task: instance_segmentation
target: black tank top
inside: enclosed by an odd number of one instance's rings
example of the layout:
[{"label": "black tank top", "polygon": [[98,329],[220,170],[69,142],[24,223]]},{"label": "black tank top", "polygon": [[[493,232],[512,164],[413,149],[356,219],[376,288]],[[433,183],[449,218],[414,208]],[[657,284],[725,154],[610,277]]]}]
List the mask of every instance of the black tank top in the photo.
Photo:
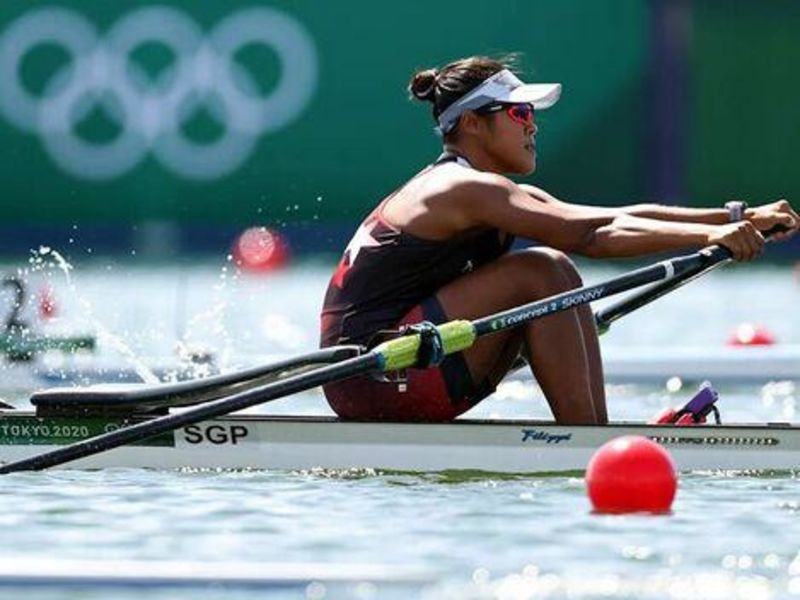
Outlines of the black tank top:
[{"label": "black tank top", "polygon": [[[367,344],[377,331],[390,329],[412,308],[455,279],[497,258],[507,252],[513,241],[513,236],[505,234],[494,228],[467,232],[447,240],[429,240],[420,238],[400,230],[386,222],[382,215],[383,207],[393,196],[389,196],[363,221],[345,250],[328,286],[321,315],[321,347],[339,344]],[[464,158],[446,154],[436,160],[435,166],[448,162],[455,162],[467,168],[472,168]]]}]

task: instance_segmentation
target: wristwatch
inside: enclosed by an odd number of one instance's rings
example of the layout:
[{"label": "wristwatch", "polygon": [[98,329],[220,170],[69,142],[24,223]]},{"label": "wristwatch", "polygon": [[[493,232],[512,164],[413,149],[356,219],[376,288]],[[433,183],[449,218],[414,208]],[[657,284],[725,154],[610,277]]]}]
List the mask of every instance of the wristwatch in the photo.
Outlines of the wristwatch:
[{"label": "wristwatch", "polygon": [[728,211],[730,223],[743,221],[748,205],[746,201],[736,201],[730,201],[725,204],[725,207]]}]

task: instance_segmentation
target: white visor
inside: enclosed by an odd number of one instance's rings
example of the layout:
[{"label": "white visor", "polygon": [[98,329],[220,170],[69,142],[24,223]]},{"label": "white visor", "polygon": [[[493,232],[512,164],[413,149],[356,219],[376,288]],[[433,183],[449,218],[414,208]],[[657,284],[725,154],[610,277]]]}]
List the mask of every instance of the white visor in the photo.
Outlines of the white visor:
[{"label": "white visor", "polygon": [[452,104],[439,115],[436,130],[442,136],[452,131],[463,113],[468,110],[475,110],[494,103],[530,103],[538,110],[549,108],[557,102],[561,93],[561,84],[548,83],[544,84],[525,84],[509,70],[505,69],[487,79],[467,94]]}]

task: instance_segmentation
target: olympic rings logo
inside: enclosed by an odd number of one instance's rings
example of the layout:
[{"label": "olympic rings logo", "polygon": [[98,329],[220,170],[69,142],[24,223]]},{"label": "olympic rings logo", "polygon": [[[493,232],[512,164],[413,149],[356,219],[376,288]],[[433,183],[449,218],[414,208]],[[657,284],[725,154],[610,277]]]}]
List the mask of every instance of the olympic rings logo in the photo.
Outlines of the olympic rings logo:
[{"label": "olympic rings logo", "polygon": [[[213,180],[233,173],[250,156],[260,135],[281,129],[302,113],[312,96],[317,78],[317,56],[312,38],[298,21],[277,9],[258,7],[239,10],[218,23],[207,35],[187,14],[167,6],[150,6],[131,11],[117,21],[101,40],[94,26],[78,13],[54,6],[30,11],[9,24],[0,37],[0,114],[19,130],[39,136],[48,155],[61,169],[77,177],[99,181],[115,179],[137,166],[150,151],[165,168],[186,179]],[[21,65],[30,52],[43,45],[55,45],[67,52],[71,61],[45,81],[41,94],[33,94],[21,81]],[[281,76],[274,88],[262,96],[250,72],[234,59],[237,52],[251,43],[266,46],[279,58]],[[77,132],[75,127],[100,107],[120,131],[113,139],[100,143],[88,141]],[[130,55],[148,42],[167,46],[175,60],[152,78]],[[207,144],[188,139],[183,130],[187,122],[204,109],[223,129],[223,133]]]}]

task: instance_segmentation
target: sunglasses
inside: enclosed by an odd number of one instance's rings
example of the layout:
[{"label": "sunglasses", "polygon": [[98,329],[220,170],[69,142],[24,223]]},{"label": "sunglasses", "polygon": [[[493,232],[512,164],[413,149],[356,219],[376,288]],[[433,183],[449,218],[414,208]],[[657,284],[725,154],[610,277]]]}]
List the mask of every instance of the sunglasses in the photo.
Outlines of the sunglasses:
[{"label": "sunglasses", "polygon": [[515,122],[524,125],[529,126],[533,125],[534,113],[534,109],[532,105],[528,103],[508,104],[502,102],[497,104],[491,104],[480,108],[475,111],[478,114],[484,115],[505,110],[509,117]]}]

